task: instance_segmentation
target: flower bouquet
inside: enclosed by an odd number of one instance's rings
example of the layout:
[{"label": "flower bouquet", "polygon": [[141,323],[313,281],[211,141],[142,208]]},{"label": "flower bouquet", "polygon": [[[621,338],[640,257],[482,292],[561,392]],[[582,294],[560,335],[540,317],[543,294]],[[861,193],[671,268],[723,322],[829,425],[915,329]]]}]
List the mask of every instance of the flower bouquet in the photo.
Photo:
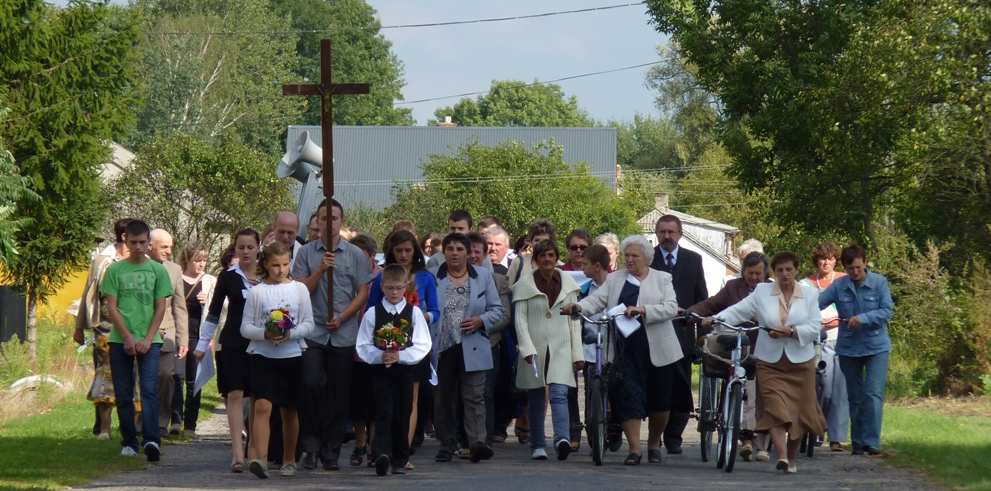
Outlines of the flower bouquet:
[{"label": "flower bouquet", "polygon": [[405,319],[399,319],[398,324],[390,322],[376,329],[374,333],[374,345],[384,351],[396,352],[401,350],[405,347],[409,340],[409,322]]},{"label": "flower bouquet", "polygon": [[269,319],[266,321],[265,330],[271,337],[278,338],[287,337],[290,331],[295,325],[294,320],[288,310],[284,308],[277,308],[270,311]]}]

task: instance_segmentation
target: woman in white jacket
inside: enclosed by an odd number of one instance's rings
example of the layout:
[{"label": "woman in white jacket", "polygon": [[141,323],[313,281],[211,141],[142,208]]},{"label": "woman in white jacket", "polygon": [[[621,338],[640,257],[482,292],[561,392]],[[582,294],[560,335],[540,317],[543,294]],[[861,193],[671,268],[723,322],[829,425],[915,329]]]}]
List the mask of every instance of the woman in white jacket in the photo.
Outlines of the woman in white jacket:
[{"label": "woman in white jacket", "polygon": [[584,364],[579,322],[558,313],[562,306],[576,302],[580,286],[569,276],[556,268],[559,258],[559,252],[554,241],[546,240],[535,245],[533,255],[537,266],[536,270],[522,276],[512,289],[519,354],[516,373],[516,387],[528,392],[528,419],[530,423],[532,459],[544,461],[547,457],[544,438],[545,394],[549,395],[554,433],[554,443],[559,460],[565,460],[571,451],[569,410],[567,397],[569,387],[576,387],[575,370],[580,370]]},{"label": "woman in white jacket", "polygon": [[[800,260],[794,253],[782,252],[772,257],[771,266],[776,282],[759,284],[752,293],[743,300],[715,315],[729,324],[736,325],[755,318],[771,331],[761,331],[753,355],[757,360],[757,378],[759,395],[763,408],[756,427],[758,432],[769,432],[780,457],[776,468],[790,474],[797,472],[796,459],[801,437],[807,432],[822,433],[825,429],[825,420],[816,401],[815,386],[815,340],[819,337],[821,316],[818,304],[818,290],[796,282]],[[712,318],[706,318],[703,324],[712,325]]]},{"label": "woman in white jacket", "polygon": [[[624,461],[625,465],[639,465],[641,460],[640,433],[641,419],[649,417],[648,462],[661,463],[660,443],[675,399],[672,395],[676,378],[682,374],[674,364],[684,356],[671,321],[677,315],[678,305],[670,274],[649,268],[654,250],[643,235],[634,235],[623,240],[621,247],[625,260],[625,267],[610,274],[604,284],[579,303],[566,306],[561,313],[578,311],[597,312],[623,304],[627,317],[639,319],[640,327],[624,338],[616,334],[612,339],[621,338],[609,352],[619,352],[618,370],[620,375],[608,389],[614,413],[621,422],[628,441],[630,453]],[[688,412],[691,408],[676,408]]]}]

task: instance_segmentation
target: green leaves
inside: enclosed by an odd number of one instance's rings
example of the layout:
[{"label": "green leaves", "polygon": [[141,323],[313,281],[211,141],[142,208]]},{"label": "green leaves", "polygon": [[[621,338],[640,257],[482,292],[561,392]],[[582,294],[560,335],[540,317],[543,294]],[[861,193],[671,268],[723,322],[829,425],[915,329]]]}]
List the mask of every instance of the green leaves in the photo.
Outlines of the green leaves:
[{"label": "green leaves", "polygon": [[532,149],[512,142],[496,147],[487,147],[476,144],[466,145],[454,156],[434,156],[424,167],[425,183],[396,189],[396,204],[385,212],[393,219],[413,219],[421,231],[444,230],[446,218],[452,209],[464,208],[476,216],[492,215],[499,217],[512,235],[523,234],[531,222],[540,218],[550,219],[559,232],[565,234],[572,229],[582,227],[595,234],[608,231],[624,234],[636,232],[636,216],[633,208],[624,204],[612,191],[597,178],[589,175],[586,165],[580,164],[574,169],[563,160],[561,147],[551,144],[545,144]]},{"label": "green leaves", "polygon": [[462,126],[510,126],[533,127],[582,127],[595,125],[590,117],[579,108],[576,97],[566,98],[560,87],[555,84],[527,83],[520,81],[494,81],[488,93],[475,99],[462,99],[453,106],[437,109],[435,115],[438,121],[443,121],[445,116],[450,116],[455,123]]}]

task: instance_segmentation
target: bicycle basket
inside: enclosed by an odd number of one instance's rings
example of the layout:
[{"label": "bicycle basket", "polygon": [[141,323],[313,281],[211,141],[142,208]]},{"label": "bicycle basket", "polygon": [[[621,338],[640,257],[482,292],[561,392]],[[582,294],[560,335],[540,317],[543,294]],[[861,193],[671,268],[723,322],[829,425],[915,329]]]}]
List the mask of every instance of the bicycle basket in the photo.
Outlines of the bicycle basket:
[{"label": "bicycle basket", "polygon": [[[730,374],[730,366],[732,358],[732,351],[736,345],[736,335],[730,334],[711,333],[705,337],[705,345],[702,366],[703,373],[707,376],[724,379]],[[749,340],[744,336],[741,351],[741,357],[744,361],[744,366],[750,354]]]}]

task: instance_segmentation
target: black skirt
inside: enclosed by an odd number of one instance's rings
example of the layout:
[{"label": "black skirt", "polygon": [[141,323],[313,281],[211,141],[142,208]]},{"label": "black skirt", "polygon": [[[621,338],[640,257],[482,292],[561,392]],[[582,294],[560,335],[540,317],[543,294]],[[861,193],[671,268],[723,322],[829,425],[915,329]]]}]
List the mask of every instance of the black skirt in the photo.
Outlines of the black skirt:
[{"label": "black skirt", "polygon": [[302,356],[287,358],[269,358],[259,355],[250,355],[250,390],[252,398],[256,400],[267,400],[278,407],[299,407],[301,390]]},{"label": "black skirt", "polygon": [[240,390],[245,392],[245,396],[249,395],[250,389],[249,385],[250,373],[249,355],[242,349],[223,347],[220,351],[216,352],[216,363],[218,390],[222,396],[226,397],[230,392]]}]

